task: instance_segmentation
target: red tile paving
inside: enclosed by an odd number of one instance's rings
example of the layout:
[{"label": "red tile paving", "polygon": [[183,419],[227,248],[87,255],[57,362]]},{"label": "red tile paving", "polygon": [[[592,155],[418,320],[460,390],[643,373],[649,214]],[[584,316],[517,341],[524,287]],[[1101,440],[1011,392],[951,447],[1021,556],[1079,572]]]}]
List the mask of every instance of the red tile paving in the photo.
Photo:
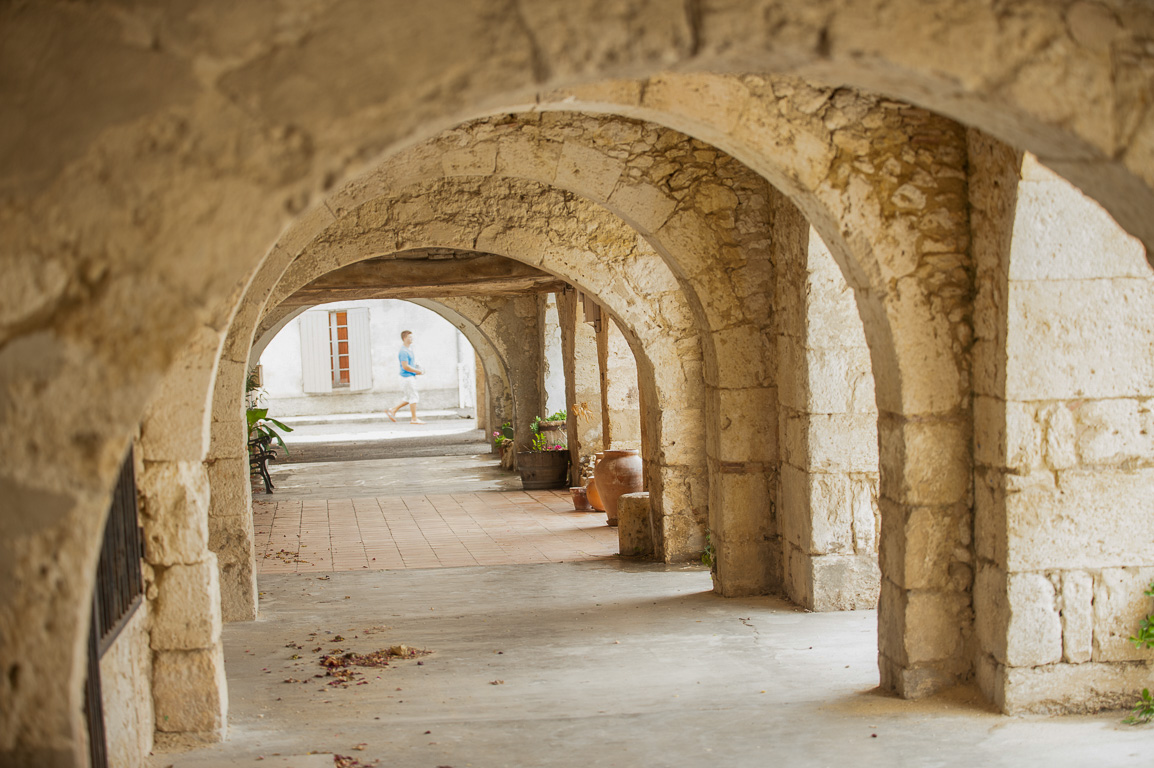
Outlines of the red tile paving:
[{"label": "red tile paving", "polygon": [[475,492],[319,500],[257,501],[253,503],[258,573],[268,573],[429,568],[557,562],[598,559],[615,555],[618,549],[617,530],[606,525],[604,513],[574,511],[568,491]]}]

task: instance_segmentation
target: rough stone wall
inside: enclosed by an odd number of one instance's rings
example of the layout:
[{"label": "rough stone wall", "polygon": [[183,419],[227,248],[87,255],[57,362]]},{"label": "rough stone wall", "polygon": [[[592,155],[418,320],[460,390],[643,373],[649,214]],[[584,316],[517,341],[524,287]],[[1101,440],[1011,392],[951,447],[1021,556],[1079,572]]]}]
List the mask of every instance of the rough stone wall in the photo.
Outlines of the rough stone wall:
[{"label": "rough stone wall", "polygon": [[149,643],[149,613],[147,609],[137,610],[100,661],[102,700],[109,765],[127,768],[143,768],[153,747],[154,731],[152,684],[152,654]]},{"label": "rough stone wall", "polygon": [[205,461],[209,438],[209,405],[205,397],[214,390],[212,360],[219,356],[224,331],[204,327],[193,342],[183,350],[146,409],[139,442],[140,463],[137,480],[149,581],[150,643],[152,651],[152,693],[158,744],[173,739],[219,740],[224,735],[227,723],[227,689],[224,681],[220,570],[237,582],[254,584],[251,516],[241,515],[213,519],[216,528],[235,533],[250,544],[235,558],[219,563],[210,536],[210,480]]},{"label": "rough stone wall", "polygon": [[1127,704],[1154,681],[1154,653],[1137,649],[1127,641],[1151,607],[1143,592],[1154,579],[1154,511],[1148,490],[1154,485],[1154,442],[1148,436],[1154,376],[1148,353],[1154,338],[1154,285],[1141,244],[1124,234],[1097,205],[1037,162],[972,132],[970,140],[977,175],[975,208],[987,209],[987,236],[980,257],[982,340],[975,379],[976,532],[979,567],[975,589],[978,642],[978,678],[986,694],[1007,712],[1088,711]]},{"label": "rough stone wall", "polygon": [[777,298],[779,325],[782,460],[778,509],[784,552],[784,582],[786,594],[804,607],[818,611],[874,608],[877,603],[880,581],[876,552],[879,526],[878,495],[877,416],[869,354],[853,295],[824,244],[813,230],[792,248],[779,248]]},{"label": "rough stone wall", "polygon": [[[576,291],[569,289],[558,295],[558,307],[562,338],[562,354],[566,384],[566,400],[570,405],[567,422],[571,460],[570,482],[575,485],[581,483],[581,461],[604,449],[598,358],[595,332],[591,324],[585,321],[584,310]],[[580,406],[580,415],[574,406]]]},{"label": "rough stone wall", "polygon": [[[715,71],[787,71],[910,98],[1041,154],[1044,161],[1105,205],[1126,229],[1154,245],[1154,145],[1148,91],[1154,12],[1144,3],[1020,0],[1012,13],[986,0],[958,0],[945,9],[913,0],[854,4],[827,0],[792,6],[760,0],[722,4],[628,1],[607,11],[603,3],[536,4],[516,18],[472,3],[414,7],[406,25],[396,23],[389,6],[367,0],[308,2],[249,17],[213,5],[190,17],[181,5],[159,7],[105,2],[8,4],[1,11],[9,57],[35,66],[8,66],[0,97],[13,114],[1,154],[0,244],[6,270],[0,327],[0,473],[5,498],[2,582],[15,585],[0,604],[4,625],[55,628],[0,643],[0,668],[22,670],[0,690],[0,751],[27,764],[80,764],[79,668],[96,543],[118,458],[172,357],[259,260],[278,233],[319,191],[410,136],[452,116],[532,103],[535,91],[558,84],[684,67]],[[701,130],[723,139],[744,118],[720,108]],[[682,91],[679,99],[712,108],[698,93]],[[348,78],[343,62],[357,62],[362,76]],[[80,564],[78,578],[56,563]]]},{"label": "rough stone wall", "polygon": [[602,320],[601,331],[596,335],[601,396],[602,431],[606,448],[615,450],[630,449],[640,450],[642,446],[641,434],[642,424],[640,394],[637,378],[637,368],[634,356],[625,338],[613,320],[607,317]]}]

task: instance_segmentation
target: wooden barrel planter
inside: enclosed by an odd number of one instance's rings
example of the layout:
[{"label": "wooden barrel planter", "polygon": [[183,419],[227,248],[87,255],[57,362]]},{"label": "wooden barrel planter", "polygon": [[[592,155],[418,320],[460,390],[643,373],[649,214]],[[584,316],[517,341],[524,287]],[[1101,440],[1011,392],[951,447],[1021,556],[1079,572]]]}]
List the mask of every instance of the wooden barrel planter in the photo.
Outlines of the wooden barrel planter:
[{"label": "wooden barrel planter", "polygon": [[521,477],[522,485],[525,490],[533,490],[563,488],[569,487],[568,480],[569,453],[566,449],[557,451],[535,451],[517,452],[517,469]]}]

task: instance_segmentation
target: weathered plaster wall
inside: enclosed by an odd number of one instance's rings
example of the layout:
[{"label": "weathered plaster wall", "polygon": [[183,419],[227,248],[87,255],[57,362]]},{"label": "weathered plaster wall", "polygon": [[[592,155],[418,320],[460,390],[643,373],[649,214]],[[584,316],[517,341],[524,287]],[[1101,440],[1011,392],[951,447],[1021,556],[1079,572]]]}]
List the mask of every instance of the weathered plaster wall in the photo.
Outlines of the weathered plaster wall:
[{"label": "weathered plaster wall", "polygon": [[1021,156],[975,134],[971,138],[984,178],[977,204],[991,210],[989,246],[980,252],[983,331],[975,410],[977,548],[980,561],[975,593],[979,650],[979,680],[988,696],[1007,711],[1086,711],[1127,704],[1154,681],[1154,652],[1139,650],[1127,641],[1151,607],[1143,592],[1154,579],[1154,512],[1149,491],[1154,484],[1154,441],[1148,437],[1154,370],[1148,353],[1154,340],[1154,283],[1142,245],[1128,236],[1093,202],[1030,155]]},{"label": "weathered plaster wall", "polygon": [[779,248],[776,302],[781,331],[778,343],[781,402],[780,428],[782,449],[779,511],[784,559],[785,594],[804,607],[817,611],[875,608],[881,579],[876,555],[879,526],[878,498],[877,412],[868,350],[853,295],[820,237],[810,229],[806,247]]}]

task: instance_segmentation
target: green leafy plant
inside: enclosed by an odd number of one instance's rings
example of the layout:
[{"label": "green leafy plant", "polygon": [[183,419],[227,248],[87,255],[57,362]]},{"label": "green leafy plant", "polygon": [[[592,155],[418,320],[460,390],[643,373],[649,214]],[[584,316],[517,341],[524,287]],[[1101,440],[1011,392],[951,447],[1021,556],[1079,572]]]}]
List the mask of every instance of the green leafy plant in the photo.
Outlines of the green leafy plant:
[{"label": "green leafy plant", "polygon": [[499,448],[507,443],[511,443],[514,435],[512,426],[510,422],[506,421],[501,425],[500,429],[493,431],[494,445]]},{"label": "green leafy plant", "polygon": [[281,435],[274,427],[278,428],[286,432],[293,432],[292,428],[277,420],[267,417],[268,408],[248,408],[246,413],[249,441],[261,438],[263,443],[269,443],[275,440],[288,455],[289,451]]},{"label": "green leafy plant", "polygon": [[[1123,722],[1136,725],[1150,722],[1154,717],[1154,699],[1148,689],[1144,688],[1140,698],[1130,715]],[[1130,641],[1138,648],[1154,648],[1154,612],[1142,619],[1137,635],[1130,637]],[[1147,597],[1154,597],[1154,582],[1144,593]]]},{"label": "green leafy plant", "polygon": [[[1130,642],[1134,643],[1137,648],[1154,648],[1154,614],[1150,614],[1141,621],[1139,630],[1137,635],[1130,638]],[[1145,596],[1154,597],[1154,583],[1151,583],[1150,587],[1144,591]]]},{"label": "green leafy plant", "polygon": [[711,540],[710,532],[707,529],[705,536],[705,547],[701,559],[702,563],[708,566],[712,567],[714,560],[714,549]]},{"label": "green leafy plant", "polygon": [[553,451],[563,451],[568,449],[562,445],[552,444],[545,435],[538,432],[533,435],[531,443],[530,450],[534,452]]},{"label": "green leafy plant", "polygon": [[[246,378],[246,418],[248,430],[248,441],[256,440],[267,445],[275,440],[288,455],[289,451],[278,429],[288,432],[293,432],[292,428],[277,420],[268,417],[268,407],[262,407],[266,393],[260,385],[258,371],[254,367]],[[250,452],[254,449],[250,446]]]},{"label": "green leafy plant", "polygon": [[540,430],[540,423],[543,421],[566,421],[567,417],[567,413],[565,410],[561,410],[549,416],[544,418],[537,416],[533,421],[530,426],[531,431],[535,434],[539,434]]},{"label": "green leafy plant", "polygon": [[1150,722],[1154,717],[1154,697],[1147,688],[1144,688],[1138,703],[1134,708],[1130,716],[1124,719],[1124,723],[1136,725]]}]

